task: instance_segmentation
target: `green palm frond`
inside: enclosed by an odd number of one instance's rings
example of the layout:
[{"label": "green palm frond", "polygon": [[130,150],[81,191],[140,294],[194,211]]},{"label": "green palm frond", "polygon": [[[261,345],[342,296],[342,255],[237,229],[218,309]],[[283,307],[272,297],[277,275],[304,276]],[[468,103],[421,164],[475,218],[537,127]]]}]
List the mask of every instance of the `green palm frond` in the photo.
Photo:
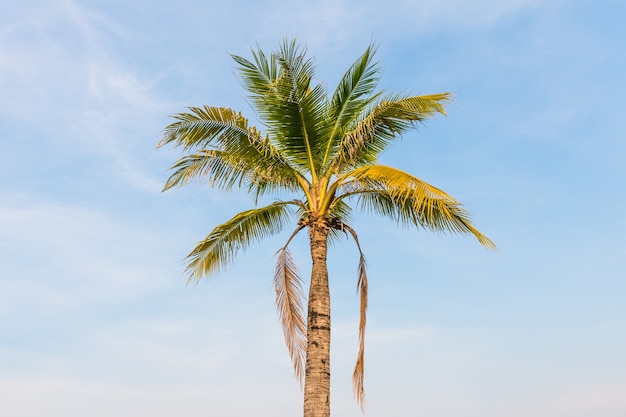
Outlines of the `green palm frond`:
[{"label": "green palm frond", "polygon": [[228,108],[205,106],[201,108],[189,107],[189,111],[171,116],[178,121],[169,125],[164,129],[162,138],[157,147],[173,142],[177,146],[181,146],[185,151],[194,148],[200,148],[214,145],[214,141],[219,141],[222,145],[234,142],[239,143],[250,142],[251,138],[258,139],[260,135],[256,128],[248,128],[248,120],[240,113]]},{"label": "green palm frond", "polygon": [[252,174],[249,167],[241,166],[229,153],[213,149],[207,149],[180,158],[171,168],[174,171],[166,182],[163,191],[167,190],[176,186],[181,186],[187,184],[193,180],[199,179],[208,181],[210,186],[225,189],[230,189],[237,183],[240,187],[244,179]]},{"label": "green palm frond", "polygon": [[303,176],[284,158],[267,137],[263,138],[256,128],[248,126],[247,119],[230,109],[204,106],[204,108],[191,108],[189,113],[181,113],[174,116],[179,121],[172,124],[165,129],[163,138],[159,146],[172,142],[186,150],[200,148],[199,152],[182,157],[172,168],[174,172],[167,182],[165,189],[178,185],[183,185],[194,179],[204,176],[210,185],[229,190],[235,183],[239,186],[246,185],[251,193],[260,194],[266,189],[296,190],[300,187]]},{"label": "green palm frond", "polygon": [[364,108],[371,104],[378,97],[373,93],[379,81],[380,67],[373,59],[377,48],[373,45],[369,45],[365,51],[352,65],[346,72],[339,83],[330,102],[328,118],[331,125],[323,162],[324,166],[337,149],[347,127],[354,123],[355,119],[360,116]]},{"label": "green palm frond", "polygon": [[324,132],[323,108],[325,103],[325,93],[322,86],[318,85],[297,102],[281,101],[273,104],[267,108],[265,116],[271,118],[272,122],[267,123],[270,134],[274,139],[279,150],[292,164],[308,171],[315,183],[321,169],[321,161],[325,143]]},{"label": "green palm frond", "polygon": [[268,138],[263,138],[257,128],[249,126],[248,120],[240,113],[228,108],[205,106],[201,108],[189,107],[190,111],[177,114],[171,117],[178,120],[165,128],[163,132],[163,137],[158,146],[160,147],[172,142],[186,151],[193,149],[219,149],[229,153],[240,159],[260,160],[263,165],[269,165],[279,163],[287,164],[285,160],[280,160],[280,154]]},{"label": "green palm frond", "polygon": [[308,58],[306,47],[299,45],[295,39],[290,40],[284,39],[278,50],[273,53],[280,67],[280,71],[277,79],[277,83],[284,97],[288,100],[296,102],[306,95],[310,87],[310,83],[315,74],[315,66],[312,58]]},{"label": "green palm frond", "polygon": [[281,201],[259,208],[248,210],[240,213],[228,221],[216,227],[203,241],[199,242],[187,257],[188,261],[186,269],[190,281],[198,282],[204,276],[209,276],[219,271],[232,262],[238,251],[246,248],[252,243],[275,234],[281,231],[286,221],[294,215],[289,205],[298,205],[293,201]]},{"label": "green palm frond", "polygon": [[[306,350],[306,325],[305,314],[302,302],[304,296],[302,286],[302,282],[297,267],[286,246],[277,251],[277,261],[274,279],[274,283],[276,294],[276,303],[279,316],[282,326],[286,344],[293,364],[295,377],[302,385],[304,374],[304,369]],[[294,234],[303,228],[299,227]]]},{"label": "green palm frond", "polygon": [[298,179],[298,174],[293,172],[290,167],[279,160],[256,160],[249,158],[243,158],[239,155],[214,149],[206,149],[182,157],[170,168],[173,172],[166,182],[163,191],[178,186],[183,186],[194,180],[208,183],[212,187],[229,190],[235,186],[247,188],[248,192],[254,196],[256,202],[261,196],[270,192],[287,191],[297,191],[301,189],[301,185]]},{"label": "green palm frond", "polygon": [[407,199],[403,201],[394,200],[390,193],[382,190],[374,190],[354,192],[358,197],[358,205],[364,210],[374,214],[389,218],[394,222],[405,228],[412,226],[420,226],[416,219],[413,199]]},{"label": "green palm frond", "polygon": [[360,120],[352,129],[345,134],[333,164],[335,171],[340,172],[365,164],[374,163],[382,152],[401,134],[407,130],[416,127],[416,123],[422,122],[428,118],[433,117],[435,113],[446,114],[442,104],[451,98],[449,93],[408,97],[396,96],[390,96],[382,99],[371,108],[364,111]]},{"label": "green palm frond", "polygon": [[268,59],[260,50],[254,54],[254,62],[235,56],[235,61],[240,65],[239,73],[244,85],[252,95],[250,97],[259,118],[267,128],[269,135],[280,152],[291,164],[309,172],[315,181],[318,173],[325,143],[323,132],[325,128],[324,115],[327,100],[325,91],[321,85],[312,88],[310,84],[314,74],[313,61],[306,57],[306,50],[299,47],[295,41],[286,41]]},{"label": "green palm frond", "polygon": [[469,215],[459,202],[441,190],[407,173],[392,167],[376,165],[357,168],[349,174],[353,181],[349,184],[351,188],[342,198],[358,195],[360,205],[375,212],[406,224],[410,223],[416,226],[421,226],[430,230],[473,235],[484,246],[490,249],[495,249],[495,245],[472,225]]},{"label": "green palm frond", "polygon": [[267,95],[272,95],[274,90],[274,84],[278,76],[278,65],[274,56],[267,57],[261,49],[255,50],[251,49],[254,63],[240,56],[235,55],[231,55],[232,58],[239,66],[240,79],[245,89],[253,94],[255,98],[260,99]]}]

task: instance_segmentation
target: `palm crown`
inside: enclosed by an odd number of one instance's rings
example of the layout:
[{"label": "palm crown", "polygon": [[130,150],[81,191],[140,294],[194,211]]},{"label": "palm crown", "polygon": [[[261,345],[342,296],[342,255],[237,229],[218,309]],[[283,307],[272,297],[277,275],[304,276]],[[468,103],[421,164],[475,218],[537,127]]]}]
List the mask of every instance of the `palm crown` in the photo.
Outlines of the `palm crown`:
[{"label": "palm crown", "polygon": [[305,50],[294,41],[285,41],[276,52],[268,56],[261,50],[252,51],[252,60],[233,55],[241,80],[264,131],[252,126],[240,112],[220,107],[192,107],[186,112],[173,116],[176,121],[165,128],[160,146],[172,142],[187,153],[174,164],[164,189],[180,186],[199,178],[220,189],[244,188],[258,201],[260,196],[294,194],[296,198],[277,202],[242,212],[217,227],[190,252],[186,270],[192,282],[219,271],[232,261],[238,251],[257,241],[281,231],[289,221],[297,221],[295,230],[278,253],[274,280],[279,313],[297,378],[303,377],[306,346],[306,318],[302,304],[303,294],[301,281],[287,247],[295,233],[313,225],[324,228],[331,238],[345,232],[353,237],[361,254],[357,279],[361,303],[359,336],[360,346],[353,379],[355,394],[359,402],[363,404],[363,343],[367,302],[367,279],[364,259],[356,233],[347,222],[354,206],[389,218],[405,226],[474,235],[483,246],[494,248],[493,243],[473,226],[461,204],[447,194],[412,175],[395,168],[378,164],[378,157],[404,132],[437,113],[445,114],[443,104],[451,97],[448,93],[420,96],[388,95],[376,90],[381,69],[374,59],[375,47],[370,45],[343,76],[330,97],[321,84],[313,85],[314,67]]}]

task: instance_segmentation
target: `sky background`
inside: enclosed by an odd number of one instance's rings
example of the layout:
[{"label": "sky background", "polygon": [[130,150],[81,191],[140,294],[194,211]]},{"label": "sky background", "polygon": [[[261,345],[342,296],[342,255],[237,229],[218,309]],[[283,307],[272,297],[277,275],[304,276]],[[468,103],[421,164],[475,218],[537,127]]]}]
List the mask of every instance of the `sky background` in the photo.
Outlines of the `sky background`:
[{"label": "sky background", "polygon": [[[386,220],[363,214],[353,219],[369,264],[370,299],[366,348],[366,416],[499,417],[621,417],[626,415],[626,185],[624,110],[626,62],[626,8],[621,1],[548,0],[298,1],[158,1],[0,0],[0,415],[15,417],[151,416],[282,417],[301,415],[302,395],[294,378],[275,309],[272,282],[275,251],[285,243],[288,231],[251,248],[223,273],[196,286],[185,286],[183,258],[213,227],[254,204],[245,193],[224,194],[196,184],[161,193],[170,166],[180,155],[175,148],[155,149],[162,130],[185,106],[231,106],[255,120],[229,54],[249,56],[250,46],[272,51],[284,37],[297,37],[315,58],[319,79],[331,92],[342,74],[373,40],[384,69],[380,87],[388,91],[424,94],[452,91],[456,96],[447,113],[404,137],[381,160],[406,170],[459,198],[471,212],[476,225],[498,245],[499,253],[488,252],[472,239],[403,229]],[[351,375],[357,351],[358,301],[355,292],[358,253],[349,240],[333,245],[329,260],[333,311],[332,406],[334,416],[362,416],[351,394]],[[291,248],[305,278],[310,268],[305,234],[294,240]]]}]

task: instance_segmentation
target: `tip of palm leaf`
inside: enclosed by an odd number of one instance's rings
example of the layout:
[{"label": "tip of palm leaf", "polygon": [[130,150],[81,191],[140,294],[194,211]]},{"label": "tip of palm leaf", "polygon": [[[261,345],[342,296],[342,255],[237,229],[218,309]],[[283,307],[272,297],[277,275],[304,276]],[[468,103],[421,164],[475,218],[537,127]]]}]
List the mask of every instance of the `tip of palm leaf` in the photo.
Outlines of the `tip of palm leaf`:
[{"label": "tip of palm leaf", "polygon": [[192,276],[188,276],[185,285],[188,286],[191,284],[196,285],[200,282],[200,278]]},{"label": "tip of palm leaf", "polygon": [[166,141],[166,139],[162,139],[160,140],[159,141],[156,146],[156,149],[159,149],[169,142]]},{"label": "tip of palm leaf", "polygon": [[187,280],[186,285],[193,283],[195,285],[199,284],[203,277],[208,277],[211,273],[216,271],[208,271],[203,269],[199,269],[197,266],[190,263],[185,270],[185,275],[187,276]]},{"label": "tip of palm leaf", "polygon": [[481,234],[480,235],[476,235],[477,240],[481,243],[481,245],[487,249],[492,251],[497,252],[499,251],[496,245],[490,239],[485,236]]},{"label": "tip of palm leaf", "polygon": [[499,250],[497,246],[492,241],[487,238],[486,237],[484,241],[481,241],[481,244],[489,250],[496,252],[499,252]]}]

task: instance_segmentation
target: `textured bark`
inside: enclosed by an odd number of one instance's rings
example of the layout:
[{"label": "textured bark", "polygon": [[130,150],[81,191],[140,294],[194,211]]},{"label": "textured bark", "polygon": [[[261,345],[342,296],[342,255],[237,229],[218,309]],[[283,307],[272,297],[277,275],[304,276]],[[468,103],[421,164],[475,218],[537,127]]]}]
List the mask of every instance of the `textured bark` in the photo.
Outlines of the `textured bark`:
[{"label": "textured bark", "polygon": [[312,267],[308,306],[307,341],[304,396],[304,417],[330,417],[330,297],[326,256],[327,258],[327,246],[328,226],[326,221],[319,220],[309,225],[310,245],[312,260]]}]

